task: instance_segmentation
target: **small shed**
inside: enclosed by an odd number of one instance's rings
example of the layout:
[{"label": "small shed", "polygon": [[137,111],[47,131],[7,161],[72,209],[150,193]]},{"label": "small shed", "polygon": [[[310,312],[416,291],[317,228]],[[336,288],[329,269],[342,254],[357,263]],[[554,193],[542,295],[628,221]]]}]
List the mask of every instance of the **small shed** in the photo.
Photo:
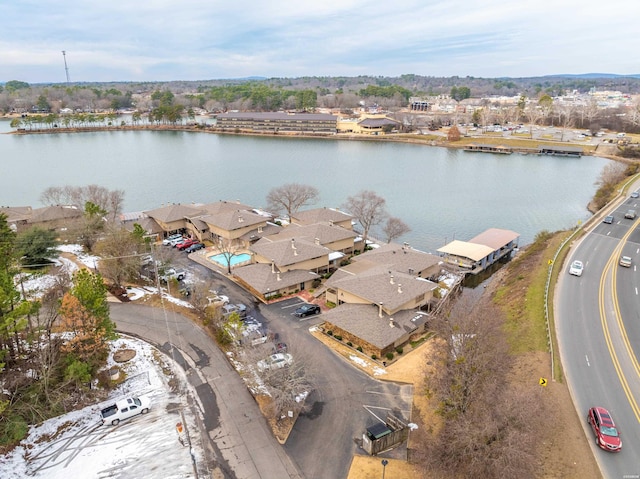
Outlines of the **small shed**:
[{"label": "small shed", "polygon": [[375,455],[379,453],[395,447],[405,442],[408,438],[409,429],[407,424],[399,418],[389,414],[385,423],[379,423],[367,428],[363,436],[363,449],[371,455]]}]

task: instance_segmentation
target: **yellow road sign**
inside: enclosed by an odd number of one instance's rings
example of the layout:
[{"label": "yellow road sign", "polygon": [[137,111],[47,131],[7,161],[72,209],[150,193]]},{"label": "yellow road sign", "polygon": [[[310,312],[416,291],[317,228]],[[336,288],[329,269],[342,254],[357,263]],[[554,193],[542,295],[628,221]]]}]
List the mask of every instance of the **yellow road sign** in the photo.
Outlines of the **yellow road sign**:
[{"label": "yellow road sign", "polygon": [[544,387],[548,386],[547,385],[547,379],[545,378],[540,378],[539,380],[539,384]]}]

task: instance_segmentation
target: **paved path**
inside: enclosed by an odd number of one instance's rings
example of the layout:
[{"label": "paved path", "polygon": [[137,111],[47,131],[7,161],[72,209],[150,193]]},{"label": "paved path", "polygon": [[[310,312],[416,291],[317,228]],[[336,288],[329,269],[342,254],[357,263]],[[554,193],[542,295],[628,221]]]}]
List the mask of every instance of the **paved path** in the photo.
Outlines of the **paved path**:
[{"label": "paved path", "polygon": [[[111,303],[111,318],[115,321],[118,331],[136,336],[155,345],[172,356],[186,371],[190,382],[198,394],[204,414],[204,424],[211,442],[218,468],[223,472],[225,479],[266,479],[270,478],[287,479],[300,479],[304,477],[274,437],[256,403],[242,380],[226,359],[224,355],[203,330],[186,317],[170,311],[127,303]],[[183,354],[188,355],[189,361],[185,360]]]}]

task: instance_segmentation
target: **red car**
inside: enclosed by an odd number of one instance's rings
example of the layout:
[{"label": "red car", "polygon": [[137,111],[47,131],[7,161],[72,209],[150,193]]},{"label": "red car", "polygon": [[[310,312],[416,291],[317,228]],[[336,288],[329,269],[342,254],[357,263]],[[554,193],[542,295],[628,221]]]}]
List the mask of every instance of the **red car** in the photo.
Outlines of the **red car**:
[{"label": "red car", "polygon": [[622,445],[620,435],[610,414],[605,408],[599,407],[594,407],[589,410],[587,419],[593,430],[596,437],[596,442],[599,447],[607,451],[614,452],[620,452]]},{"label": "red car", "polygon": [[176,245],[176,249],[181,250],[183,250],[196,243],[198,242],[196,240],[188,239]]}]

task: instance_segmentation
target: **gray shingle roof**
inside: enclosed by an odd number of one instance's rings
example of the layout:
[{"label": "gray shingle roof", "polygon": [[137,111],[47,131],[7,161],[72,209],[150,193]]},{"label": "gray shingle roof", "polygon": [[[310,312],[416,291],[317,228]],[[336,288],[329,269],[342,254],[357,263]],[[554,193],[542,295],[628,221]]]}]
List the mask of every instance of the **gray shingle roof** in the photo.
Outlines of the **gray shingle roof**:
[{"label": "gray shingle roof", "polygon": [[30,223],[37,223],[60,220],[67,219],[78,218],[82,216],[84,212],[79,208],[72,205],[67,205],[63,206],[58,205],[54,206],[49,206],[32,210],[32,213],[27,222]]},{"label": "gray shingle roof", "polygon": [[322,245],[350,238],[354,238],[358,235],[352,231],[336,225],[332,225],[326,222],[304,225],[298,225],[292,224],[280,230],[274,240],[290,238],[296,238],[305,239],[312,242],[317,238]]},{"label": "gray shingle roof", "polygon": [[243,204],[238,201],[226,201],[222,200],[217,202],[198,205],[199,208],[205,211],[204,215],[205,214],[209,215],[213,215],[221,213],[226,211],[230,211],[245,210],[250,211],[253,209],[251,206]]},{"label": "gray shingle roof", "polygon": [[283,288],[296,286],[311,279],[319,278],[318,274],[309,271],[301,270],[294,270],[278,273],[273,271],[271,265],[258,263],[239,267],[234,270],[234,275],[241,279],[256,290],[263,294],[276,291]]},{"label": "gray shingle roof", "polygon": [[168,223],[180,220],[183,220],[188,217],[193,217],[201,215],[206,211],[198,207],[179,204],[175,204],[143,212],[147,215],[163,223]]},{"label": "gray shingle roof", "polygon": [[374,304],[383,304],[385,310],[394,311],[417,298],[426,295],[438,286],[435,283],[400,272],[389,271],[384,265],[375,265],[357,274],[352,274],[344,268],[341,274],[335,279],[336,273],[328,280],[327,285],[342,290]]},{"label": "gray shingle roof", "polygon": [[26,221],[32,214],[32,209],[30,206],[18,207],[10,207],[0,207],[0,214],[5,214],[7,217],[7,222],[9,223],[19,221]]},{"label": "gray shingle roof", "polygon": [[[328,263],[328,256],[332,251],[326,247],[301,239],[286,239],[275,241],[270,238],[263,238],[251,246],[251,250],[263,257],[274,261],[277,266],[290,266],[305,261],[323,257],[327,257],[327,265]],[[295,244],[295,249],[291,246]]]},{"label": "gray shingle roof", "polygon": [[298,113],[300,114],[281,112],[231,112],[217,114],[216,117],[220,119],[235,119],[246,120],[250,119],[267,120],[292,120],[315,121],[321,120],[324,121],[336,121],[338,116],[326,114]]},{"label": "gray shingle roof", "polygon": [[251,211],[245,210],[227,210],[214,214],[204,215],[198,218],[208,224],[213,225],[225,231],[232,231],[245,228],[252,225],[258,225],[263,224],[268,220],[263,216],[259,215]]},{"label": "gray shingle roof", "polygon": [[352,220],[353,216],[339,210],[325,207],[326,208],[320,208],[297,212],[292,215],[292,217],[302,224],[311,224],[323,222],[343,222],[347,220]]},{"label": "gray shingle roof", "polygon": [[264,237],[276,235],[282,230],[282,227],[276,224],[267,221],[267,224],[261,228],[261,232],[257,228],[250,231],[241,236],[241,239],[245,241],[250,242],[256,241]]},{"label": "gray shingle roof", "polygon": [[[348,332],[376,347],[383,349],[407,334],[411,333],[420,327],[427,320],[427,316],[414,310],[408,311],[402,311],[390,316],[384,314],[380,318],[378,306],[372,305],[343,304],[321,315],[323,320]],[[394,327],[390,326],[390,318],[393,318]]]},{"label": "gray shingle roof", "polygon": [[405,246],[393,243],[382,245],[378,248],[368,251],[358,256],[352,258],[352,262],[369,261],[378,264],[387,266],[389,270],[407,273],[411,270],[416,274],[442,262],[442,258],[438,256],[427,253]]}]

